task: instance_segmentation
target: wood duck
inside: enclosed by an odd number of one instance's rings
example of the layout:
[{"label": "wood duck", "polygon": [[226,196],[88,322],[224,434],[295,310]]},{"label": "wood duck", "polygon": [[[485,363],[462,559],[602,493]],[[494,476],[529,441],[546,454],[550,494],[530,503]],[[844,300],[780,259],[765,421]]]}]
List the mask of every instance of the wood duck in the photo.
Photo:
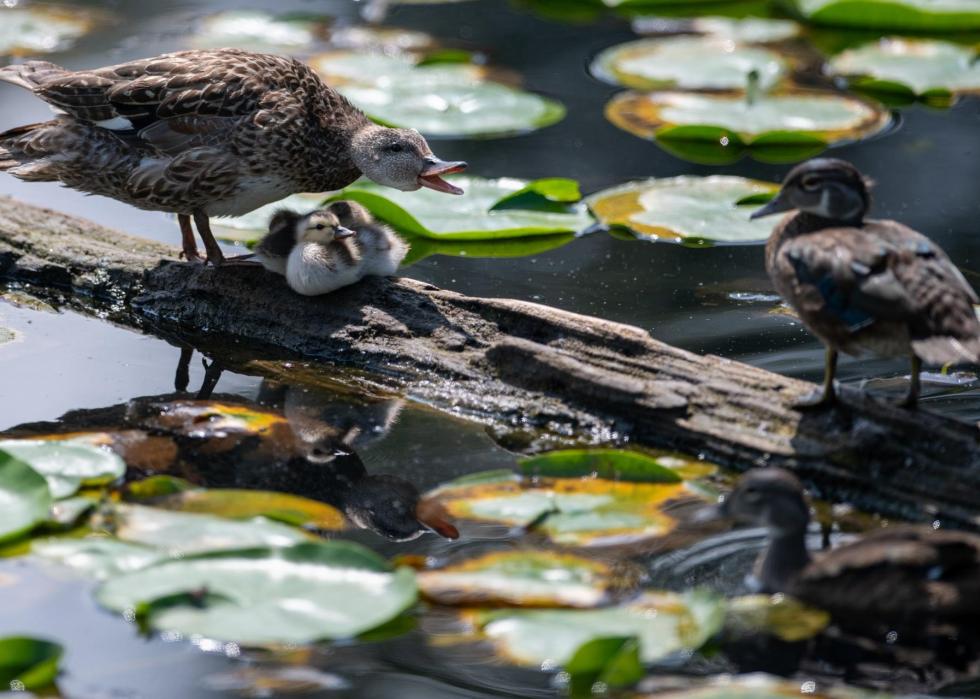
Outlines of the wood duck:
[{"label": "wood duck", "polygon": [[295,192],[318,192],[342,189],[363,174],[379,184],[406,191],[426,187],[455,195],[463,191],[440,176],[465,169],[466,163],[440,161],[418,131],[377,126],[303,63],[290,58],[235,49],[183,51],[90,70],[70,71],[48,62],[34,61],[0,68],[0,80],[31,90],[58,114],[50,121],[22,126],[0,133],[0,169],[26,181],[58,181],[71,188],[116,199],[141,208],[176,213],[182,234],[184,258],[200,260],[190,222],[193,217],[211,263],[220,265],[225,259],[210,230],[208,217],[238,216]]},{"label": "wood duck", "polygon": [[798,406],[802,408],[834,404],[836,397],[834,382],[838,353],[911,357],[911,384],[902,406],[914,407],[919,397],[921,364],[976,363],[980,357],[980,325],[973,309],[978,297],[941,248],[923,235],[895,221],[865,219],[870,206],[869,183],[850,162],[822,157],[800,164],[788,173],[777,196],[752,215],[752,219],[795,209],[775,226],[766,246],[766,269],[775,287],[811,332],[818,336],[827,348],[823,392]]},{"label": "wood duck", "polygon": [[375,219],[366,207],[355,201],[343,200],[329,204],[327,209],[336,215],[343,226],[356,232],[356,243],[361,255],[361,276],[391,276],[396,274],[402,261],[408,253],[409,245],[389,227]]},{"label": "wood duck", "polygon": [[294,226],[295,244],[289,252],[286,261],[285,277],[290,288],[297,293],[309,296],[325,294],[358,281],[361,277],[361,260],[359,248],[353,241],[355,232],[341,225],[335,215],[326,209],[320,209],[300,218]]},{"label": "wood duck", "polygon": [[861,617],[880,617],[882,621],[926,617],[980,616],[980,535],[923,526],[889,526],[869,533],[855,541],[812,558],[804,540],[810,517],[802,486],[794,475],[782,469],[768,468],[746,472],[719,508],[718,515],[768,528],[768,546],[756,562],[751,580],[755,588],[764,592],[784,592],[835,615]]}]

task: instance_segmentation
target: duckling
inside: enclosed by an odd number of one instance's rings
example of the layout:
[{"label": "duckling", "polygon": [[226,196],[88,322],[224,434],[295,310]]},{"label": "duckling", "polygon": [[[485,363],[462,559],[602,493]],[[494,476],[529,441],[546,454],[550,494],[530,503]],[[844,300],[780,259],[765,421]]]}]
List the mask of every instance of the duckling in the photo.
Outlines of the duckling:
[{"label": "duckling", "polygon": [[801,408],[833,405],[837,399],[834,384],[838,353],[911,357],[911,383],[902,407],[914,407],[919,399],[921,364],[976,363],[980,357],[980,325],[973,309],[978,297],[941,248],[920,233],[895,221],[866,219],[870,204],[869,183],[852,164],[839,159],[821,158],[802,163],[788,173],[777,196],[751,215],[753,219],[795,209],[775,226],[766,246],[766,269],[776,289],[827,348],[823,392],[797,405]]},{"label": "duckling", "polygon": [[871,532],[852,542],[813,558],[806,549],[805,538],[810,515],[801,484],[793,474],[775,467],[747,471],[717,511],[720,516],[768,528],[768,546],[757,560],[750,581],[761,592],[783,592],[842,617],[877,617],[886,622],[926,617],[980,616],[980,536],[968,532],[937,530],[927,526],[891,526]]},{"label": "duckling", "polygon": [[285,278],[290,288],[297,293],[308,296],[321,295],[354,283],[360,279],[361,256],[353,240],[355,232],[340,225],[336,216],[325,209],[319,209],[304,217],[295,227],[295,244],[287,257]]},{"label": "duckling", "polygon": [[40,60],[0,68],[0,80],[31,90],[56,111],[55,119],[0,132],[0,169],[26,181],[56,181],[83,192],[107,196],[144,209],[177,213],[185,259],[200,260],[191,223],[192,218],[212,264],[222,264],[225,259],[210,229],[209,216],[239,216],[295,192],[321,192],[341,189],[363,175],[380,184],[408,192],[423,187],[457,195],[463,192],[440,176],[465,169],[467,163],[440,161],[418,131],[378,126],[302,62],[287,57],[226,48],[182,51],[101,68],[74,71]]},{"label": "duckling", "polygon": [[342,225],[357,232],[356,242],[362,257],[362,276],[391,276],[396,274],[400,264],[409,251],[409,245],[389,227],[377,221],[363,205],[354,201],[345,200],[332,203],[326,208],[336,215]]},{"label": "duckling", "polygon": [[280,209],[274,213],[269,223],[269,231],[258,243],[251,254],[243,255],[228,259],[228,263],[240,265],[260,264],[268,271],[285,276],[289,255],[306,230],[311,214],[304,215],[288,209]]}]

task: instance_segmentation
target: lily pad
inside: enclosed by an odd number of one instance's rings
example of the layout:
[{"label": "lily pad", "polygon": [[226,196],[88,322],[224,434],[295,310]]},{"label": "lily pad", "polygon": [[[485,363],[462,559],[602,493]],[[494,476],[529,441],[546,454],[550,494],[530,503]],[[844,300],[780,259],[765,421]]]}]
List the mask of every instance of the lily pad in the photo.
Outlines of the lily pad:
[{"label": "lily pad", "polygon": [[976,51],[950,42],[899,38],[887,38],[842,52],[831,60],[829,66],[834,73],[851,77],[854,87],[877,93],[910,91],[916,96],[944,93],[947,97],[952,94],[980,93],[980,63],[976,59]]},{"label": "lily pad", "polygon": [[167,554],[153,547],[130,543],[102,536],[78,539],[65,538],[34,541],[30,552],[39,557],[57,562],[97,579],[102,580],[143,568],[167,558]]},{"label": "lily pad", "polygon": [[613,570],[607,565],[598,561],[569,554],[549,551],[520,550],[490,553],[439,569],[421,572],[416,577],[423,596],[441,604],[462,605],[511,605],[533,607],[595,607],[608,600],[609,589],[613,582]]},{"label": "lily pad", "polygon": [[231,47],[259,51],[277,51],[286,53],[310,48],[319,41],[325,39],[329,32],[329,18],[300,14],[277,15],[257,10],[226,10],[207,16],[202,20],[192,40],[193,46],[200,48],[216,48]]},{"label": "lily pad", "polygon": [[734,162],[748,149],[757,159],[773,162],[791,162],[815,155],[829,145],[865,138],[883,130],[891,121],[890,113],[878,106],[856,97],[829,92],[794,88],[781,90],[750,100],[742,93],[704,94],[671,91],[622,93],[613,98],[606,107],[606,116],[615,125],[642,138],[655,139],[661,146],[682,157],[711,164]]},{"label": "lily pad", "polygon": [[48,519],[53,500],[45,478],[23,461],[5,451],[0,451],[0,542],[16,538]]},{"label": "lily pad", "polygon": [[968,31],[980,29],[980,0],[795,0],[796,9],[808,22],[868,29],[883,29],[906,30],[917,32],[940,31]]},{"label": "lily pad", "polygon": [[532,183],[514,178],[487,179],[465,176],[456,176],[449,179],[464,190],[464,194],[448,200],[443,194],[427,189],[411,192],[402,192],[367,181],[359,181],[335,195],[332,199],[350,199],[360,202],[376,216],[409,235],[443,241],[487,241],[582,231],[594,222],[583,203],[564,204],[561,211],[508,208],[494,208],[502,201],[527,188]]},{"label": "lily pad", "polygon": [[615,688],[624,687],[634,684],[644,677],[645,673],[639,654],[639,640],[635,637],[609,637],[590,640],[578,648],[566,666],[566,671],[569,677],[568,687],[573,698],[594,696],[593,688],[599,683],[605,688]]},{"label": "lily pad", "polygon": [[680,36],[632,41],[609,48],[599,54],[592,65],[592,71],[599,79],[636,89],[674,88],[688,90],[728,90],[745,88],[749,74],[755,71],[759,77],[759,88],[770,90],[785,77],[789,64],[779,53],[767,48],[738,44],[727,38],[711,38]]},{"label": "lily pad", "polygon": [[283,523],[320,530],[341,530],[345,528],[345,519],[341,512],[328,504],[290,494],[266,491],[235,489],[192,489],[153,499],[151,503],[154,507],[191,513],[210,514],[233,519],[250,518],[260,516]]},{"label": "lily pad", "polygon": [[564,117],[565,109],[559,102],[488,79],[486,68],[468,63],[421,63],[422,58],[413,54],[387,54],[367,52],[331,52],[315,57],[310,63],[332,85],[376,121],[387,125],[415,128],[428,136],[457,137],[491,137],[518,134],[553,124]]},{"label": "lily pad", "polygon": [[83,485],[94,486],[107,484],[123,476],[126,470],[126,464],[119,456],[107,449],[69,440],[59,441],[33,440],[1,440],[0,448],[27,463],[46,479],[52,496],[57,499],[70,497]]},{"label": "lily pad", "polygon": [[789,680],[759,673],[744,675],[724,675],[710,681],[699,687],[675,691],[659,692],[649,695],[643,695],[636,699],[798,699],[802,696],[812,699],[890,699],[892,695],[862,690],[841,685],[833,685],[809,681],[802,684],[799,680]]},{"label": "lily pad", "polygon": [[120,504],[115,506],[107,516],[103,526],[121,540],[155,547],[171,554],[192,554],[201,552],[234,549],[252,546],[283,547],[311,540],[309,536],[294,528],[262,517],[257,517],[242,521],[234,521],[211,515],[168,511],[139,505]]},{"label": "lily pad", "polygon": [[695,651],[720,630],[724,617],[725,601],[709,593],[699,591],[680,595],[669,593],[647,593],[631,603],[611,608],[587,610],[512,610],[490,613],[482,626],[482,634],[493,642],[503,656],[520,665],[551,668],[568,664],[582,644],[597,638],[616,637],[634,637],[638,639],[640,659],[645,663],[655,663],[676,653]]},{"label": "lily pad", "polygon": [[799,36],[802,30],[801,25],[791,20],[751,17],[737,18],[721,16],[705,16],[688,19],[671,19],[658,16],[643,16],[632,19],[632,27],[637,34],[655,34],[695,33],[745,44],[758,44],[782,42]]},{"label": "lily pad", "polygon": [[814,637],[826,628],[830,621],[830,615],[822,610],[813,608],[785,595],[753,595],[737,597],[729,601],[725,626],[726,632],[747,636],[756,636],[760,633],[767,633],[787,642],[801,641]]},{"label": "lily pad", "polygon": [[0,637],[0,689],[18,691],[42,689],[51,685],[57,677],[58,665],[63,654],[63,649],[58,643],[31,637]]},{"label": "lily pad", "polygon": [[11,6],[0,2],[0,56],[23,56],[50,53],[70,48],[76,40],[93,30],[98,22],[96,15],[77,6],[71,7],[45,4],[41,5]]},{"label": "lily pad", "polygon": [[547,235],[536,235],[498,240],[482,241],[443,241],[430,238],[412,237],[407,239],[411,246],[408,254],[402,262],[402,266],[408,266],[434,255],[438,255],[475,258],[511,258],[538,255],[561,247],[575,239],[575,233],[559,233]]},{"label": "lily pad", "polygon": [[[588,197],[586,202],[598,219],[608,225],[623,226],[638,235],[701,243],[707,241],[738,243],[766,241],[772,229],[772,223],[764,220],[750,221],[749,216],[760,201],[758,197],[769,198],[779,190],[778,184],[730,176],[713,175],[708,177],[684,176],[654,179],[629,183],[601,191]],[[742,204],[747,198],[752,205]]]},{"label": "lily pad", "polygon": [[657,459],[639,452],[615,449],[596,449],[559,450],[521,459],[519,463],[522,471],[526,476],[569,477],[594,476],[609,480],[620,480],[636,482],[669,483],[679,483],[684,479],[670,467],[658,463]]},{"label": "lily pad", "polygon": [[442,486],[427,496],[442,503],[452,517],[529,528],[544,534],[557,544],[581,547],[617,546],[636,543],[664,536],[674,528],[676,521],[668,511],[670,504],[693,497],[702,497],[684,483],[636,483],[595,478],[517,478],[493,471],[493,476],[480,481],[480,474]]},{"label": "lily pad", "polygon": [[146,611],[150,626],[156,629],[239,643],[250,646],[353,638],[395,618],[415,602],[417,593],[413,573],[408,569],[392,570],[384,560],[364,547],[348,542],[317,542],[282,548],[257,548],[201,555],[166,561],[105,582],[97,592],[97,598],[103,606],[122,613]]}]

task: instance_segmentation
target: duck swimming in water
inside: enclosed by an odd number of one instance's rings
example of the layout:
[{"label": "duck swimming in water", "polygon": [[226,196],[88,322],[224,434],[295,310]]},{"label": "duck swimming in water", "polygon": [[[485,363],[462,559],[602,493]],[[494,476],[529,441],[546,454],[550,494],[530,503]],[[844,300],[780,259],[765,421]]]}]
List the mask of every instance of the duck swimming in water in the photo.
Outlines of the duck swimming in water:
[{"label": "duck swimming in water", "polygon": [[292,291],[308,296],[325,294],[358,281],[361,277],[361,261],[360,252],[353,240],[355,232],[342,226],[336,216],[326,209],[320,209],[300,218],[294,227],[295,244],[289,252],[286,261],[285,278]]},{"label": "duck swimming in water", "polygon": [[465,169],[465,162],[445,162],[435,157],[425,139],[416,130],[387,128],[373,123],[344,97],[324,83],[309,66],[290,58],[235,49],[183,51],[91,70],[71,71],[41,60],[0,68],[0,80],[29,89],[53,108],[58,116],[49,121],[23,126],[0,133],[0,169],[26,181],[56,181],[79,191],[107,196],[144,209],[177,213],[186,259],[199,260],[191,219],[203,241],[209,262],[220,265],[225,259],[210,230],[209,217],[241,215],[293,193],[341,190],[363,174],[379,184],[406,191],[426,187],[456,195],[462,192],[440,176]]},{"label": "duck swimming in water", "polygon": [[980,325],[975,314],[976,294],[941,248],[923,235],[897,221],[866,219],[870,205],[869,184],[854,166],[842,160],[822,158],[802,163],[788,173],[777,196],[752,215],[752,219],[795,209],[775,226],[766,247],[766,269],[777,291],[798,314],[802,321],[826,345],[826,364],[823,391],[816,399],[798,404],[802,408],[831,405],[837,400],[834,382],[838,353],[911,357],[911,384],[902,406],[915,407],[919,396],[921,363],[941,365],[980,361]]},{"label": "duck swimming in water", "polygon": [[361,255],[361,276],[391,276],[396,274],[400,264],[409,251],[409,245],[389,227],[377,221],[363,205],[355,201],[344,200],[331,203],[326,209],[336,215],[343,226],[356,232],[356,243]]},{"label": "duck swimming in water", "polygon": [[925,526],[889,526],[867,533],[859,539],[812,558],[804,542],[810,517],[802,486],[794,475],[779,468],[754,469],[743,475],[716,514],[768,529],[768,545],[756,562],[751,582],[758,591],[786,593],[841,617],[880,618],[881,622],[929,617],[980,617],[980,535]]}]

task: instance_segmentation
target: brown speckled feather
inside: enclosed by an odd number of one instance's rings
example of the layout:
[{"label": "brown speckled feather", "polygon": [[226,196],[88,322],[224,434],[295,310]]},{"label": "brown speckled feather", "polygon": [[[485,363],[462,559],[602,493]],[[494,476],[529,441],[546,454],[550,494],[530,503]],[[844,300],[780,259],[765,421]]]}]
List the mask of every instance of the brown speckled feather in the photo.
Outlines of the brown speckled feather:
[{"label": "brown speckled feather", "polygon": [[873,353],[884,356],[904,355],[912,349],[925,361],[936,364],[974,362],[980,358],[980,327],[972,305],[978,302],[975,293],[943,251],[923,235],[897,222],[868,220],[860,227],[840,227],[822,228],[820,219],[804,213],[789,214],[776,228],[765,249],[767,269],[779,293],[796,309],[804,323],[830,346],[851,354]]}]

